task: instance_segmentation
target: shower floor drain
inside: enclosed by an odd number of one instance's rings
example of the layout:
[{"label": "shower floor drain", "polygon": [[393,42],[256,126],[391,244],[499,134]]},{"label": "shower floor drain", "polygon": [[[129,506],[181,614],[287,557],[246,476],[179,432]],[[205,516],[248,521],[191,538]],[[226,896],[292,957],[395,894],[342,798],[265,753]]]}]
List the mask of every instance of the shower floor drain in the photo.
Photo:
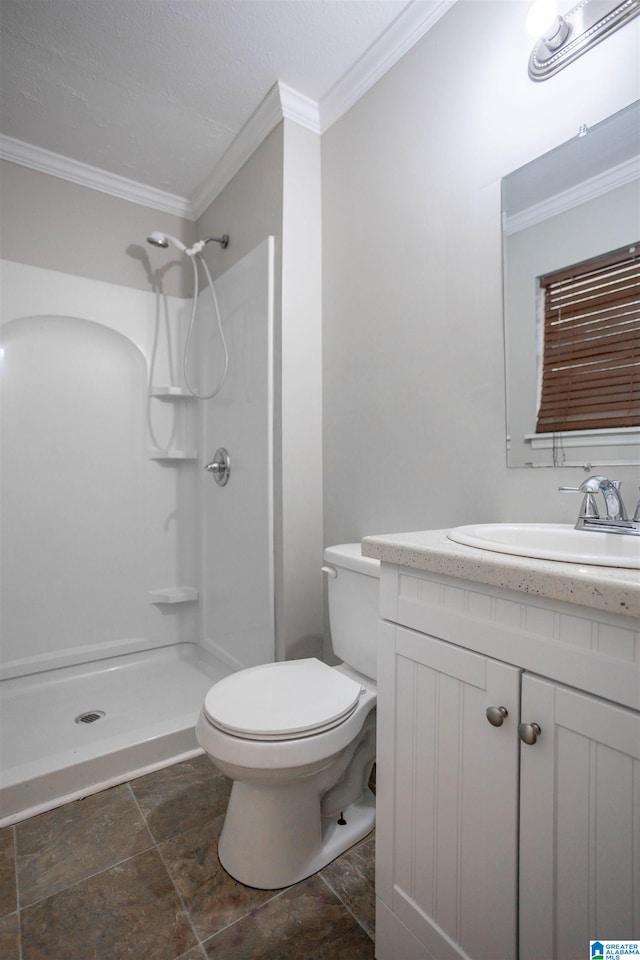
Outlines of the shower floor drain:
[{"label": "shower floor drain", "polygon": [[74,719],[76,724],[90,724],[106,716],[105,712],[100,710],[95,710],[82,713]]}]

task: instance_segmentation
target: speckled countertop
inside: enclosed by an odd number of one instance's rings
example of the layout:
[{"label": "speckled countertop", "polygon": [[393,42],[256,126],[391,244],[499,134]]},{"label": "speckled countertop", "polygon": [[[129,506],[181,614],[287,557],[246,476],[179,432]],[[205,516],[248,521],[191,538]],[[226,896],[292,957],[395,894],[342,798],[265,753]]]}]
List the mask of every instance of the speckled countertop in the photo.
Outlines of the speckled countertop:
[{"label": "speckled countertop", "polygon": [[447,530],[431,530],[388,535],[368,536],[362,540],[362,555],[384,561],[442,575],[465,579],[489,585],[576,604],[640,619],[640,571],[628,569],[533,559],[509,555],[458,544],[447,538]]}]

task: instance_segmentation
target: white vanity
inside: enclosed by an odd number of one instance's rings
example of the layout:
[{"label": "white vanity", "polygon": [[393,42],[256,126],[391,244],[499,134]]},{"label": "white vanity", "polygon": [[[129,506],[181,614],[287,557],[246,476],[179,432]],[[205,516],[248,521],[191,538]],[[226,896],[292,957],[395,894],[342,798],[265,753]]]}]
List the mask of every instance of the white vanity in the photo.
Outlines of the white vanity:
[{"label": "white vanity", "polygon": [[376,949],[377,960],[582,960],[589,956],[589,939],[640,940],[640,571],[509,556],[451,542],[443,530],[364,539],[363,554],[382,560],[380,647],[378,678]]}]

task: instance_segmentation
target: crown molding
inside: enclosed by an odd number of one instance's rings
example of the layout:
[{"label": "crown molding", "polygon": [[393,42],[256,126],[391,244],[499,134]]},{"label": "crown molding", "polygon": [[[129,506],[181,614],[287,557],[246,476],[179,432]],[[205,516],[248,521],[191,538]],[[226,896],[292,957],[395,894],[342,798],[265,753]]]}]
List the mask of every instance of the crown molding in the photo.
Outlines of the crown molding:
[{"label": "crown molding", "polygon": [[186,219],[197,220],[273,129],[285,118],[321,135],[366,93],[458,0],[437,0],[427,3],[422,0],[411,1],[384,33],[329,91],[319,104],[283,83],[276,83],[237,135],[212,172],[189,198],[174,195],[38,147],[0,135],[0,157],[38,171],[126,200]]},{"label": "crown molding", "polygon": [[54,176],[85,187],[122,199],[183,218],[193,219],[191,203],[188,199],[151,187],[61,155],[0,134],[0,157],[39,172]]},{"label": "crown molding", "polygon": [[191,200],[195,220],[200,216],[269,134],[284,119],[289,119],[319,134],[320,130],[318,104],[285,84],[278,82],[273,86],[264,99],[238,134],[211,174],[192,195]]},{"label": "crown molding", "polygon": [[276,83],[238,135],[212,173],[195,192],[191,199],[196,220],[203,213],[265,138],[282,119],[288,119],[319,135],[323,133],[349,109],[455,4],[456,0],[440,0],[426,4],[420,0],[411,1],[385,32],[331,89],[319,104],[281,82]]},{"label": "crown molding", "polygon": [[279,81],[278,86],[282,114],[283,118],[292,121],[319,135],[323,132],[320,122],[320,111],[318,103]]},{"label": "crown molding", "polygon": [[616,188],[640,179],[640,156],[635,156],[624,162],[526,209],[503,219],[503,227],[505,235],[511,235],[526,229],[557,215],[596,198]]},{"label": "crown molding", "polygon": [[321,132],[325,131],[345,113],[399,60],[421,39],[454,4],[457,0],[438,0],[427,4],[419,0],[412,0],[409,4],[383,34],[321,100],[320,106]]},{"label": "crown molding", "polygon": [[199,218],[215,198],[230,181],[255,150],[282,119],[278,85],[276,84],[270,90],[262,102],[236,136],[211,173],[192,194],[191,202],[195,220]]}]

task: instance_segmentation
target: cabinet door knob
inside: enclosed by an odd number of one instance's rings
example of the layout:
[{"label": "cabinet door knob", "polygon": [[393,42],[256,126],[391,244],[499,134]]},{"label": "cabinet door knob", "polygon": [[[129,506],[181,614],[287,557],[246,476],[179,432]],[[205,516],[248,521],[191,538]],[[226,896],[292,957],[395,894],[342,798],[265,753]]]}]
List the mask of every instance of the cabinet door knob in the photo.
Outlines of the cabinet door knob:
[{"label": "cabinet door knob", "polygon": [[533,722],[534,723],[521,723],[518,728],[518,732],[521,740],[526,744],[531,745],[535,744],[539,735],[541,734],[541,728],[537,723]]},{"label": "cabinet door knob", "polygon": [[508,710],[503,706],[489,706],[486,710],[486,716],[488,720],[493,726],[498,727],[502,725],[504,720],[508,715]]}]

